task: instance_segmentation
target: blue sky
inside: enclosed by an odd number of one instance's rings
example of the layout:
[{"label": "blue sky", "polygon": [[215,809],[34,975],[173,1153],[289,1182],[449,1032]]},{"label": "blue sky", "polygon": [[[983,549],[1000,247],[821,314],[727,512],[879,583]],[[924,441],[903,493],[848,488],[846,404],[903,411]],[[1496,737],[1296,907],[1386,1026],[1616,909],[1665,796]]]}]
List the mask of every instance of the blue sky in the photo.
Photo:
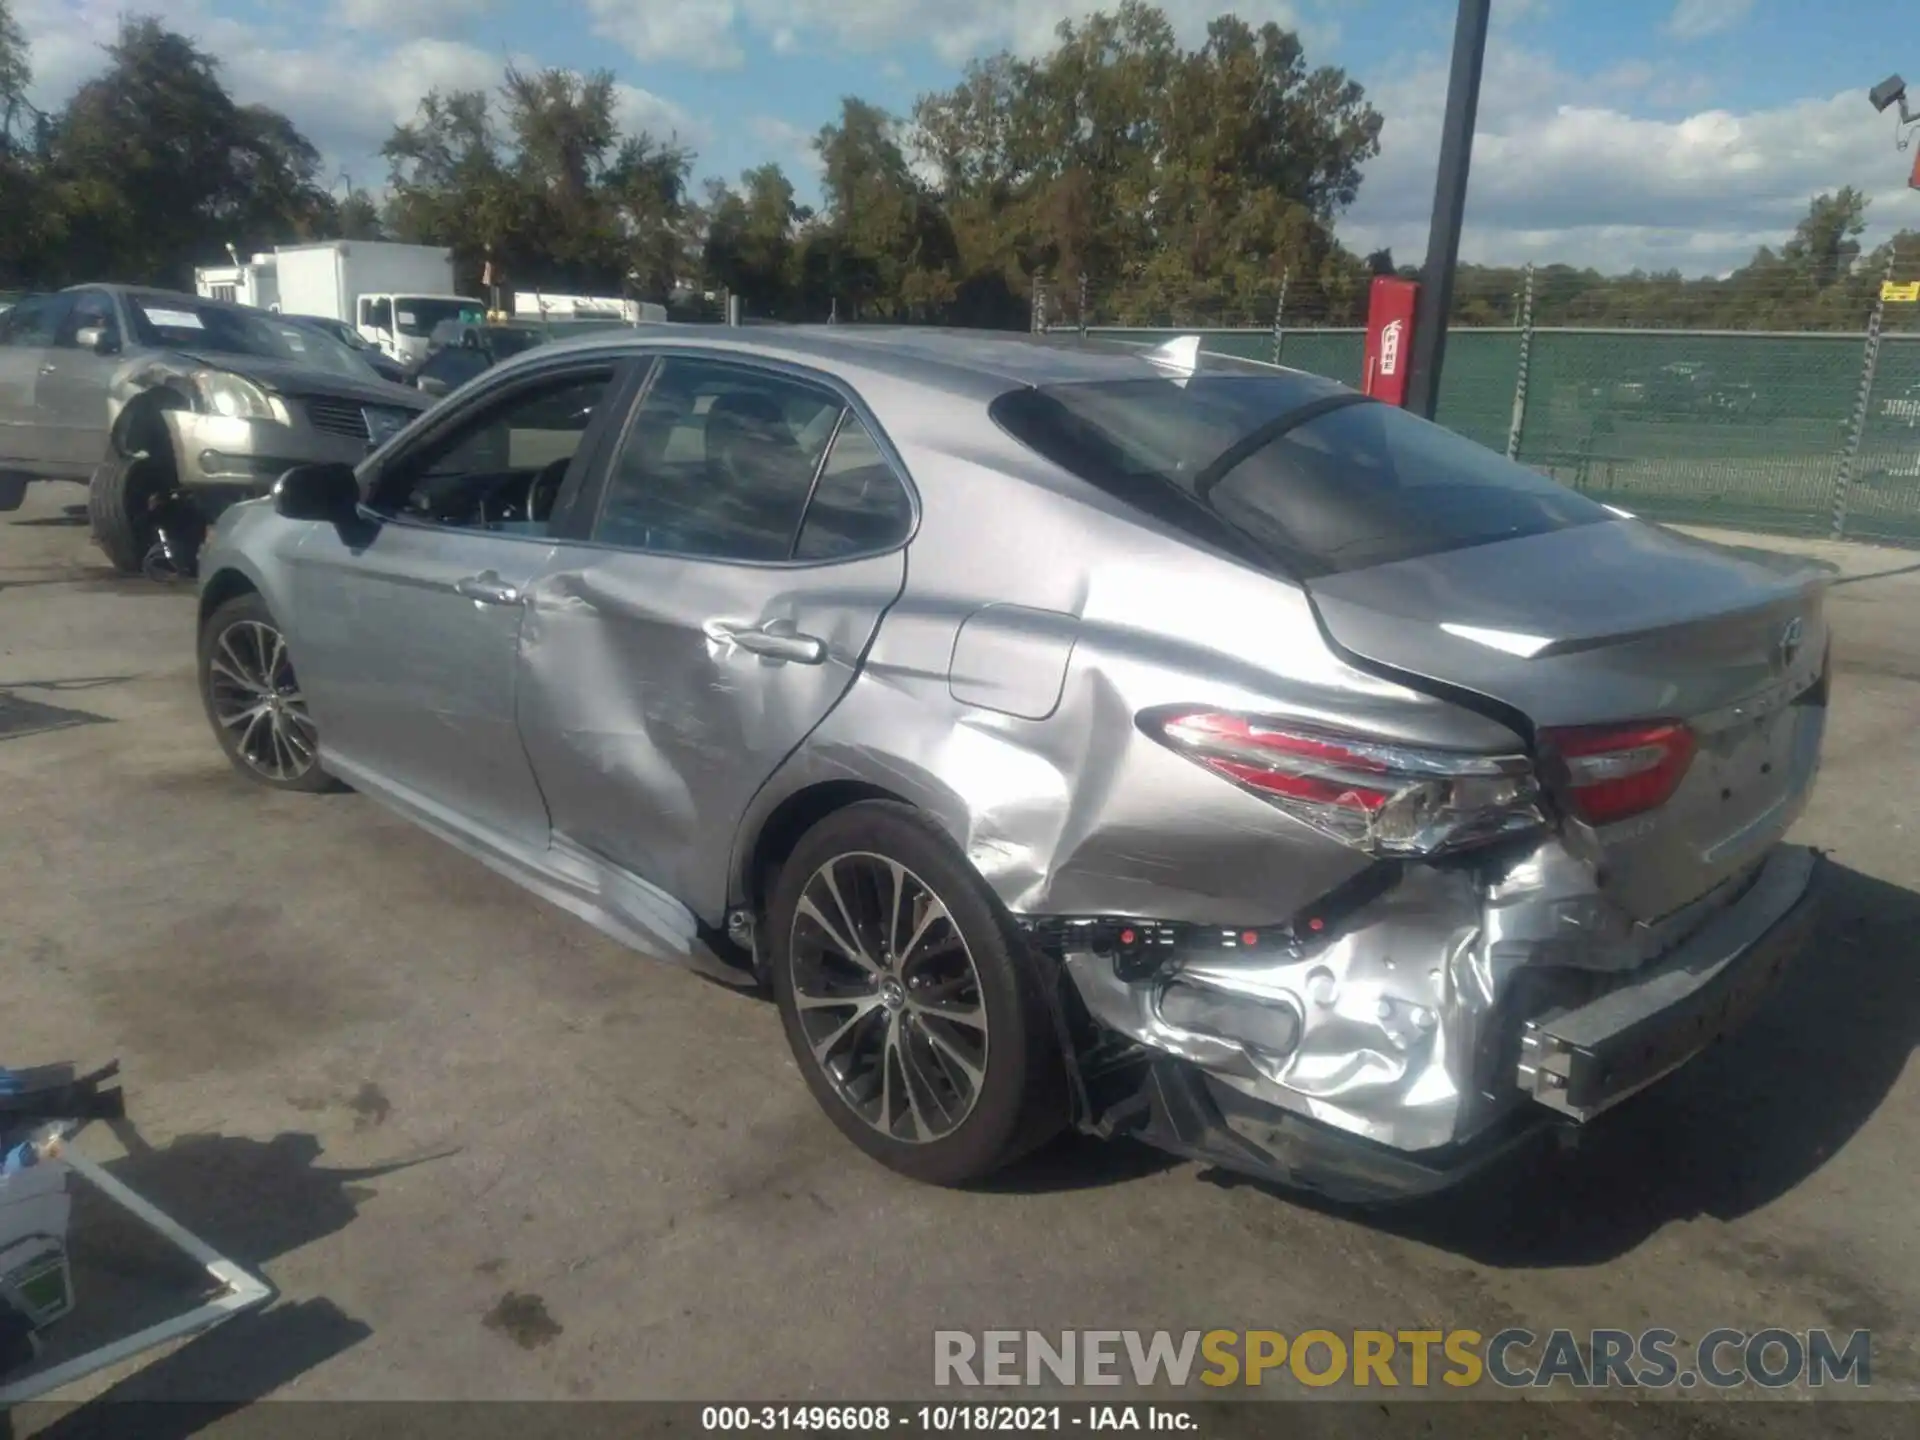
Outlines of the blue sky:
[{"label": "blue sky", "polygon": [[[1920,29],[1902,26],[1899,0],[1497,0],[1464,253],[1469,259],[1569,261],[1718,273],[1786,232],[1812,193],[1852,183],[1874,195],[1874,235],[1920,224],[1920,194],[1904,187],[1912,157],[1895,153],[1892,123],[1869,108],[1863,92],[1902,62],[1920,86]],[[850,92],[905,115],[917,94],[952,84],[968,56],[1044,48],[1056,20],[1092,7],[1075,0],[171,0],[151,6],[223,59],[234,91],[287,110],[357,185],[383,181],[378,143],[428,86],[494,84],[505,60],[616,72],[626,120],[696,146],[698,176],[728,176],[772,158],[812,192],[810,138]],[[1342,232],[1358,248],[1389,244],[1404,261],[1422,253],[1454,0],[1250,0],[1234,9],[1253,23],[1273,18],[1301,30],[1311,62],[1340,64],[1364,84],[1387,119],[1384,143]],[[42,101],[56,101],[99,63],[98,45],[140,0],[12,0],[33,47]],[[1184,39],[1197,39],[1220,0],[1165,0]]]}]

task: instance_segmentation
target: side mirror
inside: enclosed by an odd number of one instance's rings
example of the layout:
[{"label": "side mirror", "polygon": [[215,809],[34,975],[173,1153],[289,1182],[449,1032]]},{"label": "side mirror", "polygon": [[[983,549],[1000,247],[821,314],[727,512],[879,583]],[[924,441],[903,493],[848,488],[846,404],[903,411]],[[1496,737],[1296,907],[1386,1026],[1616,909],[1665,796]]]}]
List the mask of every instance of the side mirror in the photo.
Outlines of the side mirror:
[{"label": "side mirror", "polygon": [[78,347],[99,355],[108,355],[116,353],[119,348],[118,342],[112,331],[104,327],[90,326],[78,330],[75,337]]},{"label": "side mirror", "polygon": [[272,490],[275,511],[283,517],[294,520],[346,524],[356,521],[359,515],[360,489],[354,469],[344,463],[328,462],[295,466],[282,474]]}]

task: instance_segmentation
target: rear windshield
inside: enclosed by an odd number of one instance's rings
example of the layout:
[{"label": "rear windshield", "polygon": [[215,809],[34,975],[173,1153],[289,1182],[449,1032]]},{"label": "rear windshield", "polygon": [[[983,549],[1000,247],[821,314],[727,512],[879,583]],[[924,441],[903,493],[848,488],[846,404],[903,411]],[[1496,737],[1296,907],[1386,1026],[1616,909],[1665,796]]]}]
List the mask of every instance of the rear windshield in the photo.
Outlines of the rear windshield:
[{"label": "rear windshield", "polygon": [[1479,445],[1395,407],[1365,399],[1331,383],[1305,392],[1298,377],[1197,375],[1184,382],[1150,379],[1063,385],[1011,392],[993,402],[992,417],[1016,439],[1087,481],[1204,539],[1304,579],[1608,520],[1607,509]]}]

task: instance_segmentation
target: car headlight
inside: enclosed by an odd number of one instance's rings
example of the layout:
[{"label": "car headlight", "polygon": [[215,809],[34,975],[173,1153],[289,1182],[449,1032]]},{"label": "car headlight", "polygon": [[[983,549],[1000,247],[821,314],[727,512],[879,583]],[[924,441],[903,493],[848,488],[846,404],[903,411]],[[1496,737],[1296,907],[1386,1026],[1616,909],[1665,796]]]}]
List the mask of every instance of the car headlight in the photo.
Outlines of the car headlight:
[{"label": "car headlight", "polygon": [[201,403],[212,413],[233,418],[272,420],[287,423],[286,413],[274,397],[258,384],[234,373],[216,370],[203,370],[194,372],[192,379]]}]

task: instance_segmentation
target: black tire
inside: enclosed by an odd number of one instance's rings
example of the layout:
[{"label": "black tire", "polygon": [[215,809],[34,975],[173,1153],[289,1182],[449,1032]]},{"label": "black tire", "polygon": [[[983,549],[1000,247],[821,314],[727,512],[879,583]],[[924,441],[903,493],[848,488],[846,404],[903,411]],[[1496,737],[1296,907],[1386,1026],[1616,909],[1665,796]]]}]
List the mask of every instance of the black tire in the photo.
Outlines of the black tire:
[{"label": "black tire", "polygon": [[[873,1158],[912,1179],[956,1187],[983,1179],[1054,1137],[1068,1121],[1065,1076],[1050,1009],[1032,956],[996,899],[952,842],[924,815],[901,803],[869,800],[837,811],[806,832],[779,872],[769,910],[771,983],[793,1055],[816,1099],[846,1136]],[[899,1003],[880,995],[886,976],[840,958],[843,950],[823,944],[811,913],[803,921],[805,940],[795,931],[803,899],[830,861],[857,889],[863,870],[879,879],[898,865],[922,914],[934,912],[918,898],[923,890],[945,913],[924,925],[919,946],[898,944],[915,921],[909,916],[887,940],[885,922],[850,944],[883,950]],[[973,1069],[964,1065],[948,1040],[964,1041],[973,1021],[958,1029],[935,1008],[907,1009],[918,1004],[908,992],[935,966],[969,965],[975,985],[937,977],[921,998],[960,996],[952,1012],[985,1017]],[[872,990],[845,1002],[819,999],[823,963]],[[845,1013],[854,1036],[816,1059],[815,1037]],[[981,1076],[961,1114],[953,1116],[958,1069]],[[909,1107],[895,1126],[891,1107],[900,1103],[874,1076],[899,1077]],[[858,1067],[849,1058],[865,1035],[880,1048],[878,1063]],[[803,1022],[797,974],[807,973],[815,1034]],[[855,1089],[863,1089],[887,1124],[856,1109]],[[935,1125],[923,1120],[922,1098],[941,1108]],[[829,1061],[856,1071],[853,1076],[828,1074]],[[900,1128],[926,1132],[930,1139],[902,1137]],[[905,1067],[923,1080],[917,1089]]]},{"label": "black tire", "polygon": [[[345,789],[319,764],[316,734],[301,702],[296,711],[288,695],[298,696],[297,682],[278,623],[259,593],[249,592],[218,605],[202,626],[198,646],[198,681],[204,708],[219,744],[234,768],[245,777],[270,789],[314,793]],[[243,702],[242,681],[257,679],[259,675],[272,675],[275,695],[269,697],[261,684],[247,685],[268,711],[254,720],[230,723],[233,707]],[[280,642],[277,650],[262,640],[267,633]],[[279,762],[278,769],[262,760],[265,755]]]},{"label": "black tire", "polygon": [[153,509],[174,488],[169,458],[123,456],[117,449],[95,469],[89,485],[88,513],[92,535],[115,569],[125,574],[141,574],[144,559],[158,537],[158,526]]}]

